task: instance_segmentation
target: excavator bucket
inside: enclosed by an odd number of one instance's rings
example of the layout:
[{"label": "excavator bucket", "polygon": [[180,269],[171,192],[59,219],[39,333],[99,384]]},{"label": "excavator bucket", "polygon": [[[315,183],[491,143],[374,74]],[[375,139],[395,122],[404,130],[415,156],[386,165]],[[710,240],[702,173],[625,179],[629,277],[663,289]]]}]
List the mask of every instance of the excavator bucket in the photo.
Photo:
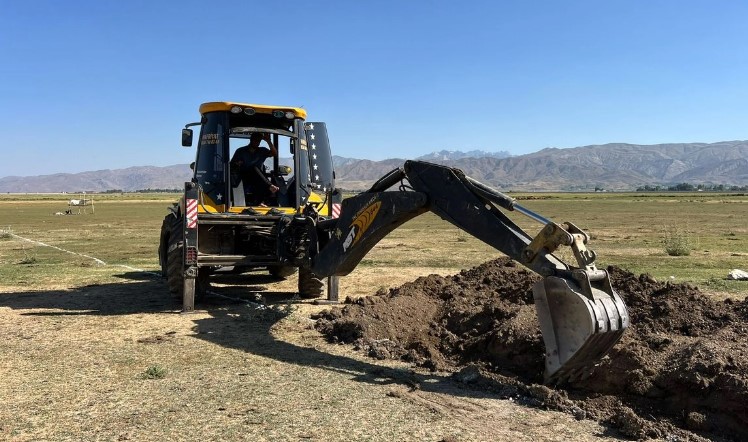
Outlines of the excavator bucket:
[{"label": "excavator bucket", "polygon": [[546,351],[546,362],[545,379],[546,383],[560,383],[586,378],[594,366],[618,341],[629,324],[629,319],[625,304],[620,297],[610,286],[607,273],[604,273],[604,284],[600,287],[593,287],[582,271],[579,281],[553,276],[546,277],[533,287],[533,295]]}]

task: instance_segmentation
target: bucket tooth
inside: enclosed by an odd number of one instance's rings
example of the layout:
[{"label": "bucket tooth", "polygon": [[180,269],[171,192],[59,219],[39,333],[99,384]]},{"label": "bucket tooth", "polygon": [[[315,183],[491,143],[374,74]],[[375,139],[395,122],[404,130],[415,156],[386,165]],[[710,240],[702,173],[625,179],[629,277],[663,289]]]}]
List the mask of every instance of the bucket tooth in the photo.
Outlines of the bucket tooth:
[{"label": "bucket tooth", "polygon": [[594,287],[588,288],[587,296],[574,280],[551,276],[537,282],[533,288],[535,304],[546,351],[545,379],[547,383],[556,383],[573,378],[578,374],[587,372],[618,342],[629,322],[626,307],[619,295],[610,288],[610,293]]}]

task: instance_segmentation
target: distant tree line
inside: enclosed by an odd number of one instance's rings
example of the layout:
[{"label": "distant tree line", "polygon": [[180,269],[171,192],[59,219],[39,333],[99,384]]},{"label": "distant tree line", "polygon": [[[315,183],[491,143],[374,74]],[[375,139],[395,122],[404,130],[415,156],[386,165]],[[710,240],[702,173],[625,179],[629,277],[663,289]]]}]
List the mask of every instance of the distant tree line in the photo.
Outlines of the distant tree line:
[{"label": "distant tree line", "polygon": [[637,188],[636,191],[642,192],[653,191],[713,191],[717,192],[724,191],[744,191],[748,190],[748,186],[727,185],[721,184],[716,185],[708,184],[698,184],[696,185],[688,183],[681,183],[669,186],[651,185],[645,185]]},{"label": "distant tree line", "polygon": [[134,193],[172,193],[179,192],[183,189],[168,189],[162,188],[152,189],[148,188],[150,189],[143,189],[134,191]]},{"label": "distant tree line", "polygon": [[153,189],[149,188],[147,189],[143,189],[131,191],[126,191],[119,189],[110,189],[99,193],[109,194],[124,193],[172,193],[179,192],[181,189],[165,189],[161,188]]}]

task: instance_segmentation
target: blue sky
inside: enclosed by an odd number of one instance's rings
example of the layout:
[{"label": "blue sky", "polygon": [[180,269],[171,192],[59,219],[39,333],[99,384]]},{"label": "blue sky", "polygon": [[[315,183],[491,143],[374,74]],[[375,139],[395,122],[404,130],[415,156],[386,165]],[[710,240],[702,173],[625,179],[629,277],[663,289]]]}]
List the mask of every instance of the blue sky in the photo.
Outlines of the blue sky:
[{"label": "blue sky", "polygon": [[438,149],[504,151],[517,155],[546,148],[622,142],[644,144],[748,139],[748,3],[741,1],[373,1],[214,1],[37,1],[7,0],[0,15],[0,153],[0,177],[186,163],[194,158],[193,150],[179,147],[180,128],[198,118],[199,103],[219,100],[303,106],[312,121],[327,121],[334,154],[359,158],[415,157]]}]

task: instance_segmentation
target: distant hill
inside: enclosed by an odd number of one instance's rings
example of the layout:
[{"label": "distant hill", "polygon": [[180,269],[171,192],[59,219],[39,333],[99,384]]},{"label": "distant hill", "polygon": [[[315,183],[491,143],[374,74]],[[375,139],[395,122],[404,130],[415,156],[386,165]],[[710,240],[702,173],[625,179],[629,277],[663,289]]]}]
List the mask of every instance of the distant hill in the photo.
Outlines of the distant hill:
[{"label": "distant hill", "polygon": [[[650,145],[614,144],[596,145],[564,149],[550,148],[526,155],[502,157],[502,152],[488,153],[476,150],[471,153],[450,151],[436,152],[419,158],[459,168],[473,178],[500,189],[527,190],[593,190],[597,187],[612,190],[631,190],[644,185],[670,185],[680,183],[703,184],[748,185],[748,141],[730,141],[715,143],[695,143]],[[29,177],[0,177],[0,192],[51,192],[102,191],[114,189],[129,191],[160,188],[181,189],[185,180],[190,180],[191,172],[187,164],[164,167],[146,166],[68,174],[59,174]],[[391,159],[375,161],[334,156],[338,187],[362,191],[383,175],[404,163],[405,159]]]},{"label": "distant hill", "polygon": [[187,164],[162,167],[150,166],[140,166],[121,169],[92,171],[72,174],[63,173],[48,175],[25,177],[12,176],[0,178],[0,192],[25,193],[38,193],[75,192],[85,191],[90,192],[97,192],[117,189],[127,191],[132,191],[144,189],[182,189],[185,181],[189,181],[192,175],[192,171]]},{"label": "distant hill", "polygon": [[[461,169],[469,176],[500,189],[529,190],[593,190],[597,187],[612,190],[631,190],[643,185],[668,185],[686,182],[694,184],[705,184],[748,185],[748,141],[731,141],[708,144],[704,143],[691,143],[648,145],[616,144],[596,145],[565,149],[549,148],[534,153],[506,158],[490,157],[461,157],[451,160],[441,160],[437,162]],[[380,176],[402,164],[402,160],[389,160],[374,162],[367,160],[348,161],[336,170],[340,186],[352,189],[364,189]]]},{"label": "distant hill", "polygon": [[569,149],[545,149],[535,153],[506,159],[494,167],[487,165],[493,183],[524,188],[554,188],[562,190],[585,190],[597,186],[615,190],[632,189],[644,184],[656,184],[663,185],[687,182],[695,184],[719,184],[748,185],[748,141],[729,141],[716,143],[687,143],[648,145],[612,144],[587,146]]}]

